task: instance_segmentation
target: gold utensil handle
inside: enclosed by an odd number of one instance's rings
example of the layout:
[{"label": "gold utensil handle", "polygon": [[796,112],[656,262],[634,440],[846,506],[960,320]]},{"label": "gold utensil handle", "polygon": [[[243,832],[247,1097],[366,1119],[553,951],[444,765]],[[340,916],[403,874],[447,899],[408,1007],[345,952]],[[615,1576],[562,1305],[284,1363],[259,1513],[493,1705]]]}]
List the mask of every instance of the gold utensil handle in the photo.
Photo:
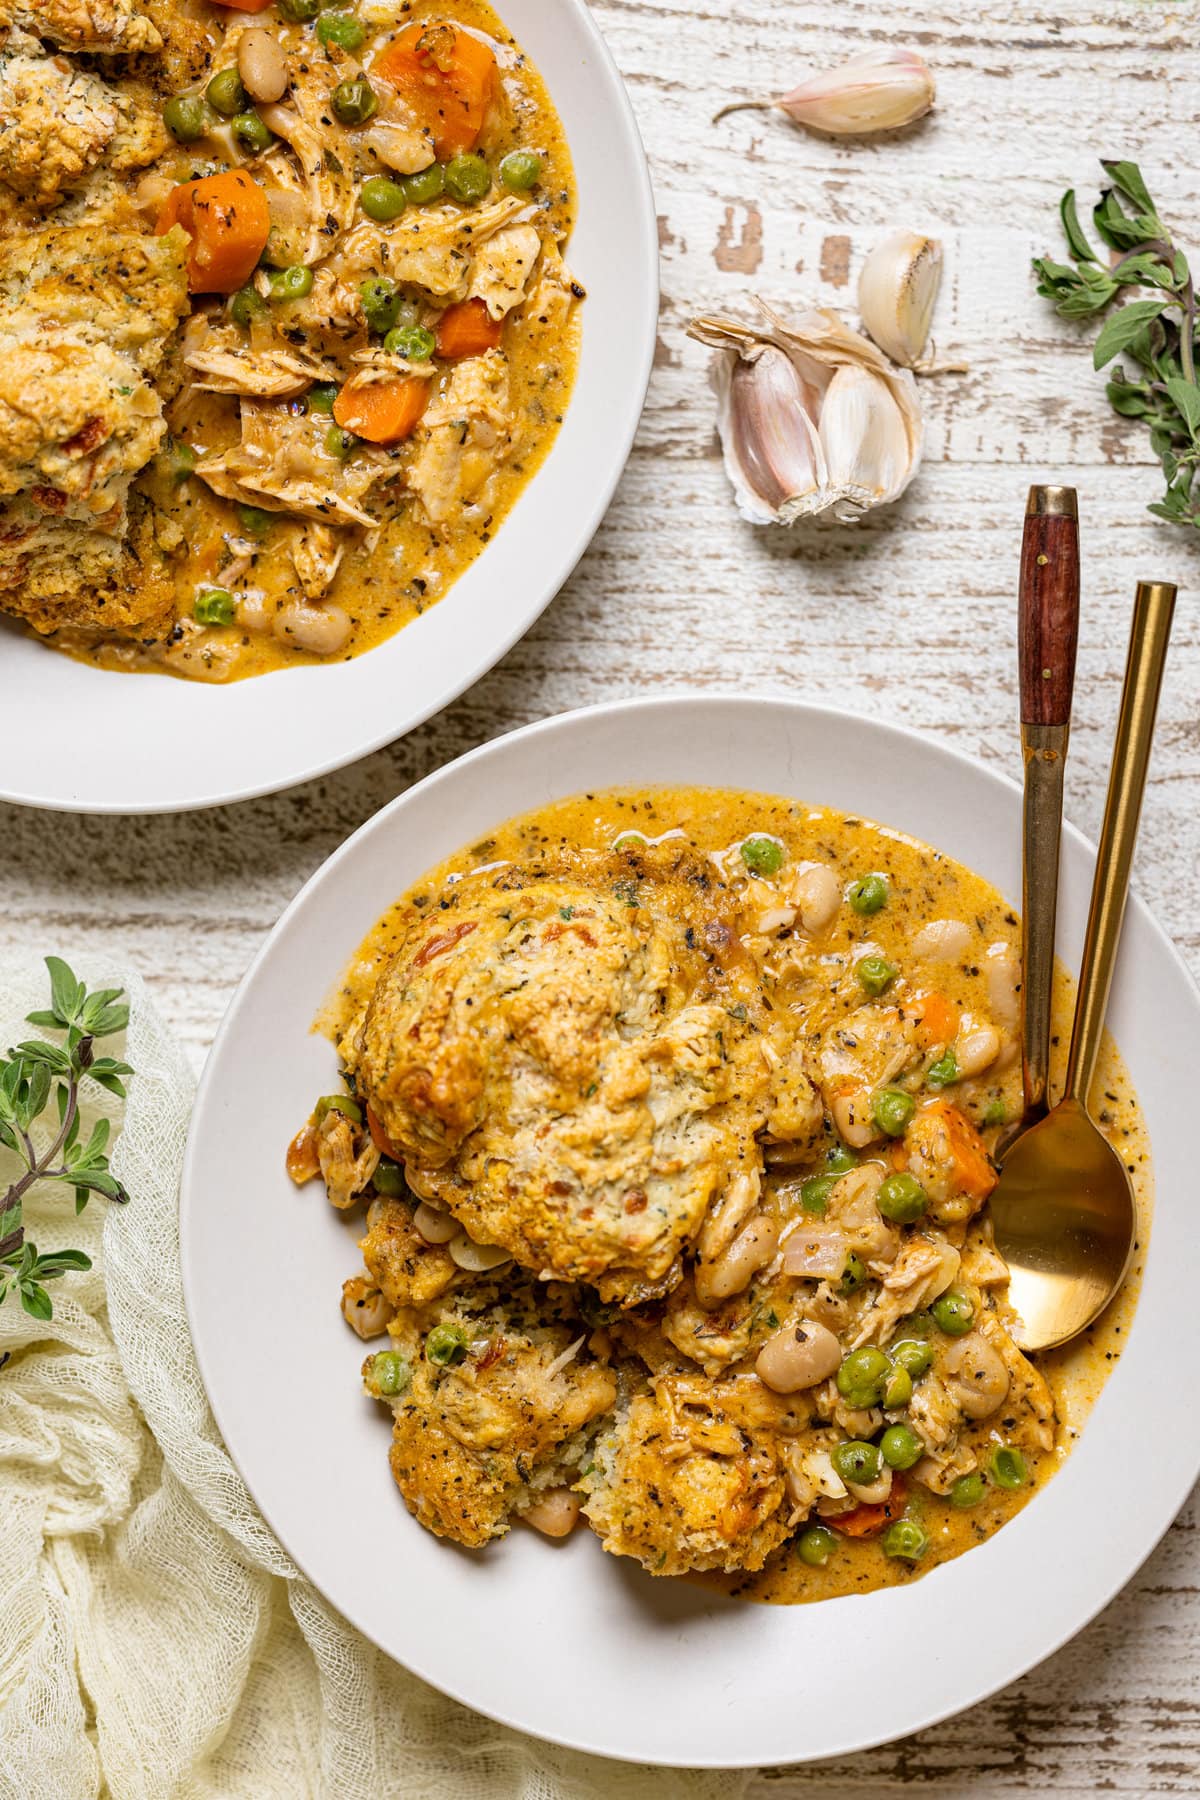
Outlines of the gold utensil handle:
[{"label": "gold utensil handle", "polygon": [[1138,585],[1103,824],[1099,845],[1082,961],[1065,1087],[1066,1094],[1085,1107],[1100,1046],[1124,913],[1177,590],[1173,583],[1143,582]]},{"label": "gold utensil handle", "polygon": [[1024,768],[1022,908],[1022,1041],[1025,1126],[1044,1114],[1046,1103],[1064,775],[1070,723],[1079,617],[1080,571],[1077,497],[1074,488],[1038,485],[1029,489],[1021,553],[1018,613],[1021,731]]}]

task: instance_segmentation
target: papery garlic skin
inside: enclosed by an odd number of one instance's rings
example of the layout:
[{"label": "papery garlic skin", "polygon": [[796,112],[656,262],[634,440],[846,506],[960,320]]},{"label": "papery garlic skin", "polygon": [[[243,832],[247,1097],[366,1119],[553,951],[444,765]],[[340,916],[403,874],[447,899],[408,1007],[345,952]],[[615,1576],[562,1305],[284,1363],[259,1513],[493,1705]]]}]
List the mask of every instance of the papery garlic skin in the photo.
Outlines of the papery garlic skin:
[{"label": "papery garlic skin", "polygon": [[688,335],[723,352],[713,365],[713,380],[718,396],[718,425],[726,467],[742,515],[754,523],[790,525],[799,518],[829,515],[842,522],[854,522],[873,506],[894,500],[904,491],[919,466],[924,427],[916,384],[911,373],[893,367],[875,345],[828,310],[813,309],[788,322],[760,300],[761,324],[718,315],[693,319]]},{"label": "papery garlic skin", "polygon": [[862,322],[871,338],[895,362],[908,369],[919,365],[924,355],[943,272],[942,245],[936,240],[905,229],[889,234],[868,255],[860,272],[858,296]]},{"label": "papery garlic skin", "polygon": [[774,103],[797,123],[836,136],[858,135],[898,128],[914,123],[932,108],[936,94],[935,78],[925,61],[914,52],[879,47],[868,51],[831,70],[804,83]]}]

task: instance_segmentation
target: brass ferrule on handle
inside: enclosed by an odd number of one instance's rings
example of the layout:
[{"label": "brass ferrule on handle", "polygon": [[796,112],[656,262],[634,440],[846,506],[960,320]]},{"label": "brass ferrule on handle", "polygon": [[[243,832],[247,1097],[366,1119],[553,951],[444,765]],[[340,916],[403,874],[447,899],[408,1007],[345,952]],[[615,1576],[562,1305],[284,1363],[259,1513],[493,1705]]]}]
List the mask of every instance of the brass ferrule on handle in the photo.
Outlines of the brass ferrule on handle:
[{"label": "brass ferrule on handle", "polygon": [[1173,583],[1143,582],[1138,585],[1103,824],[1097,854],[1096,869],[1081,966],[1065,1092],[1085,1107],[1099,1051],[1125,908],[1177,590]]}]

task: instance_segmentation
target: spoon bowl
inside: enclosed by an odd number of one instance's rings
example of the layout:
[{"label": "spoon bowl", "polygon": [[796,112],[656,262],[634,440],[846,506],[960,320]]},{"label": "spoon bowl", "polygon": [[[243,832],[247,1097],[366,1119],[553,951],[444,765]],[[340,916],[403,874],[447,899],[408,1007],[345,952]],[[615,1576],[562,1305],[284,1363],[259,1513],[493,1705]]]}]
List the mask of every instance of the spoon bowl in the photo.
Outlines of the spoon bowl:
[{"label": "spoon bowl", "polygon": [[996,1240],[1011,1269],[1009,1297],[1022,1323],[1014,1334],[1023,1349],[1050,1349],[1084,1330],[1099,1316],[1125,1277],[1134,1248],[1136,1217],[1131,1183],[1122,1161],[1077,1100],[1067,1098],[1021,1135],[1004,1160],[1002,1181],[991,1201]]}]

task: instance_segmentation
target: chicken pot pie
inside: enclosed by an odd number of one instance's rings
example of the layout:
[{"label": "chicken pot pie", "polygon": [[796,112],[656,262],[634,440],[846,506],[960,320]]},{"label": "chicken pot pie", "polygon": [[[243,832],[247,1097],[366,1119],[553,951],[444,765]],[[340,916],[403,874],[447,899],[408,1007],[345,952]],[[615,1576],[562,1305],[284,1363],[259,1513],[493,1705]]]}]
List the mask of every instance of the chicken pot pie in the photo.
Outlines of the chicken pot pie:
[{"label": "chicken pot pie", "polygon": [[[321,1177],[335,1207],[365,1207],[362,1269],[344,1284],[343,1315],[363,1339],[388,1338],[362,1365],[366,1392],[393,1411],[392,1473],[410,1511],[432,1532],[479,1548],[522,1519],[555,1536],[584,1520],[606,1548],[657,1575],[697,1575],[752,1598],[793,1601],[867,1589],[911,1577],[981,1541],[1014,1514],[1063,1459],[1124,1337],[1137,1280],[1084,1340],[1035,1364],[1020,1352],[986,1203],[997,1178],[989,1150],[1020,1107],[1017,919],[985,882],[922,844],[859,819],[760,795],[659,790],[583,797],[516,820],[432,873],[392,908],[361,948],[322,1024],[339,1046],[346,1091],[323,1097],[287,1152],[294,1181]],[[1100,1119],[1131,1167],[1145,1220],[1150,1166],[1134,1098],[1110,1044]]]},{"label": "chicken pot pie", "polygon": [[574,212],[573,171],[560,124],[540,77],[484,0],[361,0],[328,10],[311,0],[220,6],[201,0],[48,0],[37,6],[0,2],[0,607],[60,649],[111,668],[160,670],[220,682],[295,663],[350,656],[379,642],[436,602],[490,539],[550,447],[569,400],[577,358],[581,288],[562,259]]}]

